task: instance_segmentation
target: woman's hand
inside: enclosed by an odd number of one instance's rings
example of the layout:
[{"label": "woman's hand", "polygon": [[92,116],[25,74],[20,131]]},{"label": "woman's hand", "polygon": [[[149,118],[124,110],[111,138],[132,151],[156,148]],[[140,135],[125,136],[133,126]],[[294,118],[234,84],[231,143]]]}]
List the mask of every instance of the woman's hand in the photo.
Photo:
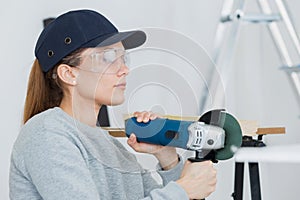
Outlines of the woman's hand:
[{"label": "woman's hand", "polygon": [[[137,139],[134,133],[132,133],[127,141],[128,145],[132,147],[135,151],[142,153],[148,153],[153,155],[158,159],[160,164],[164,170],[167,170],[172,168],[177,165],[178,161],[178,156],[175,148],[173,147],[164,146],[152,144],[145,143],[141,142],[137,142]],[[144,111],[142,112],[136,112],[134,113],[134,117],[136,117],[138,122],[146,123],[150,120],[153,120],[160,117],[156,114],[151,112]]]},{"label": "woman's hand", "polygon": [[197,162],[191,163],[190,161],[186,161],[180,179],[176,181],[187,193],[190,199],[203,199],[210,195],[213,191],[215,191],[217,179],[216,178],[216,170],[215,170],[211,161]]}]

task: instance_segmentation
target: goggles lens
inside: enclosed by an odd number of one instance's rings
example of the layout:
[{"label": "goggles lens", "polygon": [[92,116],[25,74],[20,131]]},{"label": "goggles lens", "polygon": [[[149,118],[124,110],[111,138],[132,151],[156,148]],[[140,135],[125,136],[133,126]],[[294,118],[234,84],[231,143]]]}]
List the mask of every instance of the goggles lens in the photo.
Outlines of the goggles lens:
[{"label": "goggles lens", "polygon": [[125,49],[117,49],[113,48],[115,49],[107,49],[103,51],[99,52],[95,52],[91,54],[84,56],[82,57],[84,57],[88,56],[89,58],[85,62],[84,66],[76,66],[82,70],[96,73],[109,74],[116,74],[120,69],[123,64],[128,65],[128,55]]}]

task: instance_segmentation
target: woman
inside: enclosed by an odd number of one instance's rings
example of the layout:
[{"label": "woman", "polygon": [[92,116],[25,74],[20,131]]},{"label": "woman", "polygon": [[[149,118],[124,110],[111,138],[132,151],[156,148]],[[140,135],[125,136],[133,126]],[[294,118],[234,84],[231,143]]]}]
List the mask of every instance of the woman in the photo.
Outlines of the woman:
[{"label": "woman", "polygon": [[[143,44],[146,39],[145,33],[141,31],[120,32],[103,16],[95,11],[87,10],[78,10],[63,14],[45,28],[39,37],[35,50],[36,59],[34,63],[30,74],[24,112],[24,125],[15,143],[12,153],[10,175],[10,199],[17,199],[120,199],[194,199],[204,198],[214,191],[216,182],[216,173],[211,162],[193,163],[187,161],[183,167],[183,160],[178,157],[175,148],[142,143],[138,143],[133,133],[128,140],[128,144],[136,151],[153,154],[159,161],[158,173],[162,176],[163,185],[159,185],[151,176],[150,172],[142,169],[133,155],[126,150],[117,140],[95,125],[101,105],[120,105],[124,100],[124,91],[126,87],[126,80],[129,70],[125,64],[126,58],[126,49],[134,48]],[[147,122],[156,118],[156,114],[149,112],[135,112],[138,122]]]}]

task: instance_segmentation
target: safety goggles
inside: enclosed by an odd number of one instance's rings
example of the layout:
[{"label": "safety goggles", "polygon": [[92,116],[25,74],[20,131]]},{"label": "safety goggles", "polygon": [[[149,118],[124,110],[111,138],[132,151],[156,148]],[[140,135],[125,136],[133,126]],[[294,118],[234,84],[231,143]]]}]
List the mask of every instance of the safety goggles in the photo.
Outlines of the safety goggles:
[{"label": "safety goggles", "polygon": [[76,67],[84,71],[87,71],[95,73],[108,74],[114,74],[118,73],[123,64],[128,65],[128,55],[126,51],[126,50],[119,48],[113,48],[109,49],[106,49],[102,51],[92,53],[88,55],[80,56],[80,58],[86,58],[84,66],[78,66]]}]

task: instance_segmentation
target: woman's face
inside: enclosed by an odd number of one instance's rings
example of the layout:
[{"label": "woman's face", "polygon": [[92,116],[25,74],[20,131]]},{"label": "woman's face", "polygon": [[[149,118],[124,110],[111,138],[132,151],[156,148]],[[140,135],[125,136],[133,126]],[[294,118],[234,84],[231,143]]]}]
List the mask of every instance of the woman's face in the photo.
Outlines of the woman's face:
[{"label": "woman's face", "polygon": [[81,64],[77,66],[78,70],[77,84],[75,88],[77,96],[81,102],[79,103],[86,103],[86,101],[94,102],[96,106],[105,105],[118,105],[124,102],[124,91],[126,87],[126,76],[128,75],[129,71],[128,67],[125,65],[124,56],[125,51],[123,46],[121,42],[109,46],[93,48],[89,48],[81,54]]}]

